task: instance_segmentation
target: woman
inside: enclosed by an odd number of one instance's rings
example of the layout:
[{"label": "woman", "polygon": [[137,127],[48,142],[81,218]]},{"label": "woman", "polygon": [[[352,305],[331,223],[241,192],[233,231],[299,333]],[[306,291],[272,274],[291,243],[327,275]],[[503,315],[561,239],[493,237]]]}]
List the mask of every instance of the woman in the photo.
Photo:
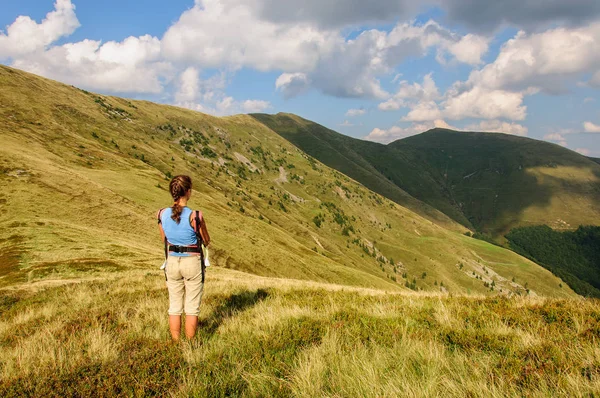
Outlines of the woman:
[{"label": "woman", "polygon": [[185,175],[177,175],[170,181],[169,188],[175,204],[171,207],[160,210],[157,215],[161,237],[165,245],[165,255],[168,251],[165,272],[169,297],[169,327],[173,341],[179,341],[181,332],[182,313],[185,312],[185,336],[190,339],[194,337],[197,329],[199,309],[204,283],[204,270],[201,244],[208,246],[211,241],[201,211],[192,211],[187,205],[192,193],[192,182],[190,177]]}]

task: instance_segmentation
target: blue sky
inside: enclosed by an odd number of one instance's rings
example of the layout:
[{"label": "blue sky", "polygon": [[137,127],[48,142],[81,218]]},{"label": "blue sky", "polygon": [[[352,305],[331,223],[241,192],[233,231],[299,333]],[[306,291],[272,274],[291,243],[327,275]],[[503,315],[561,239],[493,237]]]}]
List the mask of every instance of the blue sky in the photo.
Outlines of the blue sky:
[{"label": "blue sky", "polygon": [[600,157],[600,5],[586,0],[573,0],[566,9],[561,1],[509,0],[497,4],[490,13],[485,3],[468,0],[425,1],[383,0],[373,3],[350,0],[306,0],[301,3],[289,0],[112,1],[3,1],[0,17],[0,59],[2,63],[97,92],[172,104],[216,115],[255,112],[292,112],[348,135],[386,143],[439,126],[459,129],[503,132],[551,141],[590,156]]}]

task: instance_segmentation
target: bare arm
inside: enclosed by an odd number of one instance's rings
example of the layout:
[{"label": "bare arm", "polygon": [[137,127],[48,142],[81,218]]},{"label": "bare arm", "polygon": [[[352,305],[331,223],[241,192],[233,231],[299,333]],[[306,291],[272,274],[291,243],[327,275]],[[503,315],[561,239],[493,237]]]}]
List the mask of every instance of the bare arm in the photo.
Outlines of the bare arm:
[{"label": "bare arm", "polygon": [[[199,218],[200,222],[200,226],[199,230],[204,246],[208,247],[210,243],[210,237],[206,226],[206,222],[201,211],[198,211]],[[190,222],[194,230],[197,230],[196,225],[195,218],[192,213]]]},{"label": "bare arm", "polygon": [[[161,238],[161,241],[164,242],[165,238],[164,229],[163,231],[162,225],[159,221],[158,223],[158,226]],[[159,210],[157,213],[157,220],[160,220],[160,215],[161,217],[162,210]]]},{"label": "bare arm", "polygon": [[201,225],[200,232],[205,246],[209,247],[208,246],[210,243],[210,237],[207,228],[205,219],[202,216],[201,221]]}]

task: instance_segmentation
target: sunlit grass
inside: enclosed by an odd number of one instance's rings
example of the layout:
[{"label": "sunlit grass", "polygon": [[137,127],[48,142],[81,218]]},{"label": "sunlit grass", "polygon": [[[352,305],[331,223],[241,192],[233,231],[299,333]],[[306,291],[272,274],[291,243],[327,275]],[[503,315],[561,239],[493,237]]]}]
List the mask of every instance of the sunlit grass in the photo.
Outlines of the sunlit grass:
[{"label": "sunlit grass", "polygon": [[293,280],[266,278],[213,267],[209,273],[201,310],[199,335],[192,342],[170,343],[167,322],[167,292],[160,272],[130,271],[107,274],[104,281],[87,281],[31,293],[26,286],[5,294],[0,325],[1,396],[24,394],[40,396],[91,395],[97,396],[124,395],[223,396],[460,396],[586,396],[600,389],[600,304],[592,300],[473,298],[408,293],[395,293]]}]

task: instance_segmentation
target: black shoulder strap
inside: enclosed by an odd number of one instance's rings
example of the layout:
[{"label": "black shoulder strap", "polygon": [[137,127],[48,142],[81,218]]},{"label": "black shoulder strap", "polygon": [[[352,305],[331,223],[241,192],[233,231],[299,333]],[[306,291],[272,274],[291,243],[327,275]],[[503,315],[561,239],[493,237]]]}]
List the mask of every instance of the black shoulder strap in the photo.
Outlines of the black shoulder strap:
[{"label": "black shoulder strap", "polygon": [[199,212],[197,209],[195,212],[195,232],[197,237],[197,241],[198,247],[200,250],[201,271],[202,277],[202,283],[206,282],[205,281],[205,263],[204,254],[202,248],[203,241],[200,232],[201,225],[200,222]]},{"label": "black shoulder strap", "polygon": [[201,227],[199,215],[199,211],[197,209],[195,212],[195,232],[197,236],[198,244],[199,248],[203,243],[202,236],[201,237],[200,229]]}]

